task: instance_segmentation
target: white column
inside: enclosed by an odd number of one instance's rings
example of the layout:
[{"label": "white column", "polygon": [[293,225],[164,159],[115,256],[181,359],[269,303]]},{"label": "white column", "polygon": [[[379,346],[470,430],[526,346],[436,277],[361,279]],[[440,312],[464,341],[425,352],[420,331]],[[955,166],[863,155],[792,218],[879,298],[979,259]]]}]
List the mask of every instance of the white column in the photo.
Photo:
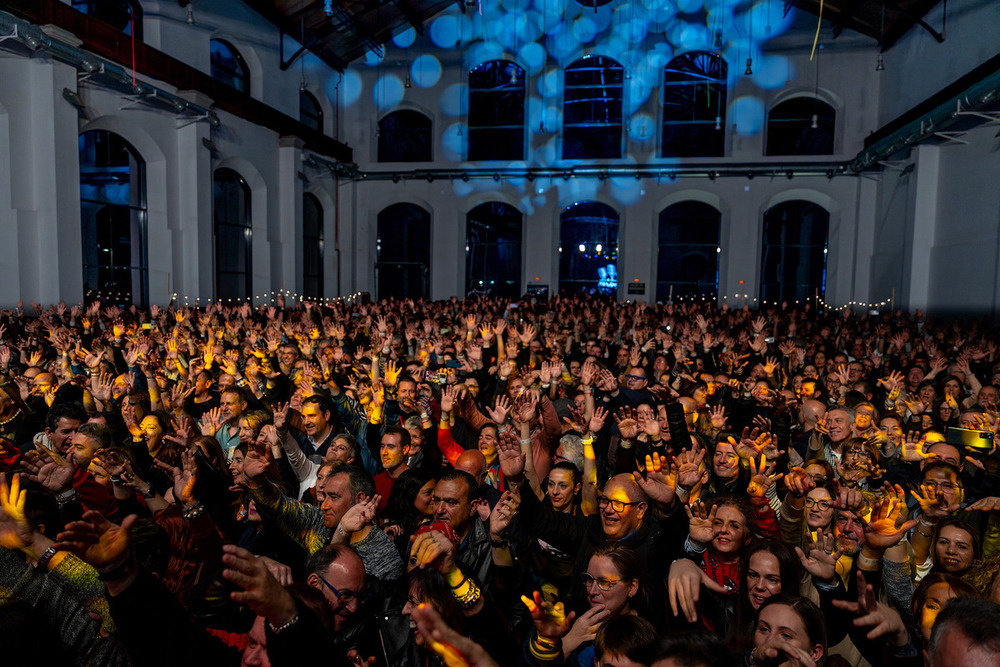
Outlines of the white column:
[{"label": "white column", "polygon": [[301,293],[303,285],[301,265],[303,229],[302,215],[303,183],[299,176],[302,169],[302,154],[303,142],[295,137],[280,137],[278,152],[278,218],[268,220],[268,240],[271,252],[271,277],[270,286],[255,286],[256,294],[274,289],[283,284],[293,293]]},{"label": "white column", "polygon": [[936,146],[922,145],[914,149],[916,167],[914,172],[915,183],[912,215],[909,216],[912,221],[908,234],[909,251],[904,258],[904,276],[908,277],[908,291],[905,306],[911,310],[927,308],[931,278],[930,271],[935,229],[938,215],[937,207],[940,172],[940,148]]},{"label": "white column", "polygon": [[[198,121],[177,130],[177,147],[176,178],[177,185],[175,243],[176,289],[179,300],[183,306],[185,295],[193,306],[195,298],[200,298],[202,303],[214,297],[214,270],[215,264],[213,210],[213,168],[210,151],[203,145],[203,140],[210,137],[209,125]],[[150,247],[150,254],[156,250]]]}]

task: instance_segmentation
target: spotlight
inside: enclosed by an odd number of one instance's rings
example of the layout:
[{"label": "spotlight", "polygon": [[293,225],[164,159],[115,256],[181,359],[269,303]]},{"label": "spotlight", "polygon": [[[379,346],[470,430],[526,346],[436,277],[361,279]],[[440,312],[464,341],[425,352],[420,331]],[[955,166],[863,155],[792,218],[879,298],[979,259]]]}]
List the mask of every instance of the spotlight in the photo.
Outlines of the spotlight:
[{"label": "spotlight", "polygon": [[580,244],[578,250],[582,253],[586,251],[586,247],[585,244]]},{"label": "spotlight", "polygon": [[877,58],[877,64],[875,70],[881,72],[879,71],[884,71],[885,68],[883,56],[880,52]]},{"label": "spotlight", "polygon": [[719,132],[722,128],[721,120],[721,116],[716,116],[714,129]]},{"label": "spotlight", "polygon": [[751,76],[753,74],[752,69],[752,58],[748,57],[746,65],[745,73],[743,73],[747,76]]}]

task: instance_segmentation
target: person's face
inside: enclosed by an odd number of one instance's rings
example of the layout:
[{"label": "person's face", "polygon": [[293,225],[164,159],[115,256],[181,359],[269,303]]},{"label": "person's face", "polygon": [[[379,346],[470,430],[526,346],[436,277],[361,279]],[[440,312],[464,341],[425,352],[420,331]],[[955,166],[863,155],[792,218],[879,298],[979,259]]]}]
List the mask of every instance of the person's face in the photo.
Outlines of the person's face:
[{"label": "person's face", "polygon": [[733,446],[727,442],[717,444],[712,463],[715,476],[722,480],[729,480],[736,477],[739,471],[739,458]]},{"label": "person's face", "polygon": [[848,471],[871,471],[874,463],[870,452],[863,445],[853,445],[843,453],[843,468]]},{"label": "person's face", "polygon": [[617,500],[626,503],[632,502],[627,492],[620,480],[613,479],[605,486],[604,495],[608,500],[604,507],[599,507],[603,530],[608,539],[621,539],[635,530],[640,524],[646,508],[645,503],[625,505],[621,512],[616,512],[611,501]]},{"label": "person's face", "polygon": [[874,415],[873,408],[866,406],[860,406],[856,409],[855,420],[855,424],[856,432],[862,433],[868,430],[872,425]]},{"label": "person's face", "polygon": [[465,384],[470,394],[474,398],[479,396],[480,388],[477,381],[472,379],[468,379]]},{"label": "person's face", "polygon": [[55,376],[50,373],[40,373],[31,380],[32,388],[32,393],[37,395],[44,396],[55,391],[57,382]]},{"label": "person's face", "polygon": [[838,548],[843,548],[846,555],[852,556],[857,553],[863,543],[864,537],[864,531],[862,522],[855,513],[842,510],[836,513],[835,535],[837,539]]},{"label": "person's face", "polygon": [[623,366],[627,364],[629,360],[629,351],[624,348],[620,348],[616,354],[616,361],[619,366]]},{"label": "person's face", "polygon": [[579,360],[571,360],[568,366],[570,373],[571,377],[576,378],[580,378],[582,370],[582,365]]},{"label": "person's face", "polygon": [[250,500],[247,506],[247,520],[252,523],[260,524],[262,521],[254,501]]},{"label": "person's face", "polygon": [[282,346],[279,350],[278,354],[280,363],[288,367],[293,366],[298,356],[298,352],[296,348],[292,346]]},{"label": "person's face", "polygon": [[991,408],[996,405],[998,393],[996,387],[988,385],[981,388],[978,395],[978,403],[982,406]]},{"label": "person's face", "polygon": [[414,405],[417,398],[417,388],[415,383],[410,381],[402,381],[399,383],[398,396],[400,402],[406,405]]},{"label": "person's face", "polygon": [[229,464],[229,469],[234,480],[242,480],[242,473],[244,457],[243,451],[238,450],[233,450],[232,458]]},{"label": "person's face", "polygon": [[934,623],[938,615],[948,601],[956,597],[954,590],[946,582],[939,582],[929,587],[923,607],[919,611],[919,619],[920,630],[925,642],[929,641]]},{"label": "person's face", "polygon": [[511,397],[517,397],[521,395],[524,391],[524,386],[523,381],[519,378],[513,378],[508,384],[508,392]]},{"label": "person's face", "polygon": [[574,482],[572,472],[564,469],[552,469],[549,474],[546,492],[551,502],[553,508],[561,512],[571,505],[576,492],[577,486]]},{"label": "person's face", "polygon": [[646,387],[648,383],[644,370],[640,368],[633,368],[628,376],[626,376],[626,384],[629,389],[638,391]]},{"label": "person's face", "polygon": [[[307,583],[322,592],[333,612],[333,623],[335,631],[340,630],[346,621],[357,612],[359,603],[358,597],[363,591],[365,583],[365,573],[362,565],[352,560],[343,562],[335,561],[321,575],[329,585],[324,584],[315,573],[307,578]],[[328,586],[332,586],[339,592],[341,596],[336,595]]]},{"label": "person's face", "polygon": [[738,553],[746,544],[749,538],[749,534],[744,515],[734,507],[728,506],[723,506],[718,509],[715,521],[715,527],[719,532],[712,542],[712,546],[718,553],[730,556]]},{"label": "person's face", "polygon": [[251,629],[248,636],[248,642],[242,654],[241,667],[270,667],[270,661],[266,649],[267,645],[266,643],[265,620],[263,616],[257,616]]},{"label": "person's face", "polygon": [[807,494],[805,502],[806,520],[809,528],[814,531],[823,529],[831,524],[835,510],[832,506],[833,500],[829,492],[823,488],[814,488]]},{"label": "person's face", "polygon": [[498,438],[496,429],[490,427],[482,429],[478,439],[477,445],[479,450],[485,458],[488,464],[492,464],[497,459],[497,442]]},{"label": "person's face", "polygon": [[70,443],[70,447],[66,457],[77,467],[87,468],[97,452],[98,446],[96,442],[89,437],[78,432],[73,434]]},{"label": "person's face", "polygon": [[234,393],[223,393],[220,401],[221,413],[224,420],[230,423],[235,423],[242,414],[246,407],[246,403],[239,400],[239,396]]},{"label": "person's face", "polygon": [[[411,632],[416,630],[416,622],[412,619],[411,615],[414,609],[418,608],[424,601],[424,597],[416,584],[412,584],[409,588],[408,593],[407,600],[400,612],[409,619],[409,625]],[[423,644],[422,636],[417,634],[417,643],[421,645]]]},{"label": "person's face", "polygon": [[436,484],[432,498],[436,520],[443,521],[449,524],[460,535],[464,533],[469,521],[471,513],[471,504],[468,498],[469,490],[464,480],[459,479],[440,481]]},{"label": "person's face", "polygon": [[806,378],[817,378],[818,374],[817,367],[811,364],[808,364],[803,367],[802,375]]},{"label": "person's face", "polygon": [[141,430],[144,432],[149,443],[156,443],[160,441],[164,435],[164,431],[158,419],[150,415],[143,418],[139,425]]},{"label": "person's face", "polygon": [[915,366],[908,371],[906,379],[907,387],[911,390],[915,389],[923,379],[925,374],[923,370]]},{"label": "person's face", "polygon": [[939,459],[957,467],[960,461],[960,454],[957,448],[945,442],[936,442],[925,449],[929,454],[936,455]]},{"label": "person's face", "polygon": [[933,386],[929,385],[925,385],[918,390],[918,395],[925,406],[929,406],[933,404],[936,394]]},{"label": "person's face", "polygon": [[351,454],[351,447],[349,443],[342,438],[335,438],[328,449],[324,461],[337,461],[341,463],[352,463],[354,459]]},{"label": "person's face", "polygon": [[819,351],[814,354],[814,363],[816,369],[825,369],[827,360],[827,358],[824,352]]},{"label": "person's face", "polygon": [[852,362],[847,366],[848,378],[852,384],[858,382],[861,376],[863,370],[863,366],[858,362]]},{"label": "person's face", "polygon": [[961,574],[970,567],[974,559],[974,554],[972,536],[960,527],[953,525],[947,525],[940,530],[935,545],[935,551],[934,562],[940,565],[944,571],[950,574]]},{"label": "person's face", "polygon": [[755,647],[763,646],[773,636],[779,637],[790,644],[806,652],[816,661],[824,654],[821,645],[811,645],[804,623],[798,613],[788,605],[778,604],[772,604],[761,611],[756,625],[754,641]]},{"label": "person's face", "polygon": [[816,387],[815,382],[808,380],[803,381],[799,390],[799,397],[803,400],[812,399],[816,398]]},{"label": "person's face", "polygon": [[895,418],[885,418],[880,421],[879,427],[886,435],[890,443],[895,446],[899,446],[902,442],[903,434],[900,423]]},{"label": "person's face", "polygon": [[960,395],[961,389],[959,382],[955,379],[951,378],[944,383],[943,390],[945,394],[957,399]]},{"label": "person's face", "polygon": [[303,422],[303,427],[307,435],[311,437],[315,437],[325,433],[328,426],[330,416],[330,412],[321,411],[318,405],[309,403],[302,407],[301,413]]},{"label": "person's face", "polygon": [[203,372],[198,375],[195,386],[195,388],[197,393],[202,393],[210,390],[213,382],[212,377],[209,373]]},{"label": "person's face", "polygon": [[80,420],[63,417],[57,420],[55,430],[47,431],[50,440],[53,446],[54,451],[61,453],[65,453],[67,448],[70,444],[70,440],[82,423]]},{"label": "person's face", "polygon": [[343,516],[354,503],[354,499],[350,488],[348,475],[334,472],[326,479],[325,494],[321,507],[324,514],[324,524],[327,529],[336,529]]},{"label": "person's face", "polygon": [[781,592],[782,586],[779,561],[775,555],[767,551],[757,551],[750,557],[747,569],[747,591],[751,606],[755,612],[766,599]]},{"label": "person's face", "polygon": [[961,502],[962,492],[960,482],[954,473],[948,470],[936,468],[924,473],[922,484],[934,487],[938,498],[949,505],[955,504]]},{"label": "person's face", "polygon": [[817,485],[825,483],[829,481],[827,478],[827,473],[824,467],[818,464],[814,463],[805,467],[805,471],[813,480]]},{"label": "person's face", "polygon": [[[630,598],[638,589],[638,580],[624,581],[611,559],[606,556],[595,556],[590,559],[587,570],[587,574],[594,579],[585,588],[591,608],[602,606],[614,616],[621,614],[628,606]],[[601,590],[600,583],[611,584],[608,591]]]},{"label": "person's face", "polygon": [[842,442],[852,435],[853,420],[846,412],[839,410],[833,410],[827,412],[825,417],[827,432],[833,444]]},{"label": "person's face", "polygon": [[408,454],[409,450],[408,446],[403,447],[402,438],[399,434],[391,433],[383,436],[380,451],[380,456],[383,467],[388,471],[394,470],[404,463]]},{"label": "person's face", "polygon": [[434,516],[435,510],[433,499],[435,489],[436,481],[432,479],[423,485],[418,491],[414,499],[414,506],[419,513],[426,517]]},{"label": "person's face", "polygon": [[240,442],[244,444],[249,444],[253,442],[255,438],[254,430],[252,426],[248,423],[246,419],[240,418],[238,423]]},{"label": "person's face", "polygon": [[321,505],[326,496],[325,491],[325,483],[332,471],[332,468],[328,466],[323,466],[317,473],[316,483],[314,487],[314,493],[317,505]]}]

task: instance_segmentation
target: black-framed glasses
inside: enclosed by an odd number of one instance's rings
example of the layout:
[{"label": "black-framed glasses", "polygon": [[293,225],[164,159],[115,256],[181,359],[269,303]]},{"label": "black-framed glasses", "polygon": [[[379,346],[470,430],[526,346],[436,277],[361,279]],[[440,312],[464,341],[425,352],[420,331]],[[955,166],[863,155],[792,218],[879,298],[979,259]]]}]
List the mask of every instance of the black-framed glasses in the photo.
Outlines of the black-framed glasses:
[{"label": "black-framed glasses", "polygon": [[340,591],[323,577],[318,574],[316,575],[325,586],[329,588],[338,600],[340,604],[345,606],[356,600],[360,600],[360,595],[352,591]]},{"label": "black-framed glasses", "polygon": [[826,500],[817,500],[813,498],[806,497],[805,502],[805,507],[810,508],[816,506],[821,510],[825,511],[829,510],[832,506],[831,502]]},{"label": "black-framed glasses", "polygon": [[613,511],[617,513],[621,513],[625,511],[626,507],[639,504],[642,501],[632,502],[626,502],[615,499],[608,498],[607,496],[602,496],[598,498],[599,507],[602,509],[610,505]]},{"label": "black-framed glasses", "polygon": [[599,589],[606,592],[611,590],[616,585],[622,581],[618,579],[603,578],[605,577],[596,578],[588,573],[583,573],[581,576],[581,580],[585,589],[590,589],[595,583]]},{"label": "black-framed glasses", "polygon": [[644,376],[640,376],[631,374],[628,374],[623,377],[627,380],[634,381],[639,381],[646,380],[648,379]]}]

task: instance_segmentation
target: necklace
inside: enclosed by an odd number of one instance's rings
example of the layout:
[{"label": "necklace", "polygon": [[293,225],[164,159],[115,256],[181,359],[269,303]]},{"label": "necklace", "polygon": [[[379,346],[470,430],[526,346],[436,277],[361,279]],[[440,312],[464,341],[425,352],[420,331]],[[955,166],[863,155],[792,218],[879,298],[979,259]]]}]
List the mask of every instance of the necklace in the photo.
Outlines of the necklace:
[{"label": "necklace", "polygon": [[0,422],[0,428],[4,427],[16,418],[21,415],[21,410],[18,408],[11,417],[7,419]]}]

